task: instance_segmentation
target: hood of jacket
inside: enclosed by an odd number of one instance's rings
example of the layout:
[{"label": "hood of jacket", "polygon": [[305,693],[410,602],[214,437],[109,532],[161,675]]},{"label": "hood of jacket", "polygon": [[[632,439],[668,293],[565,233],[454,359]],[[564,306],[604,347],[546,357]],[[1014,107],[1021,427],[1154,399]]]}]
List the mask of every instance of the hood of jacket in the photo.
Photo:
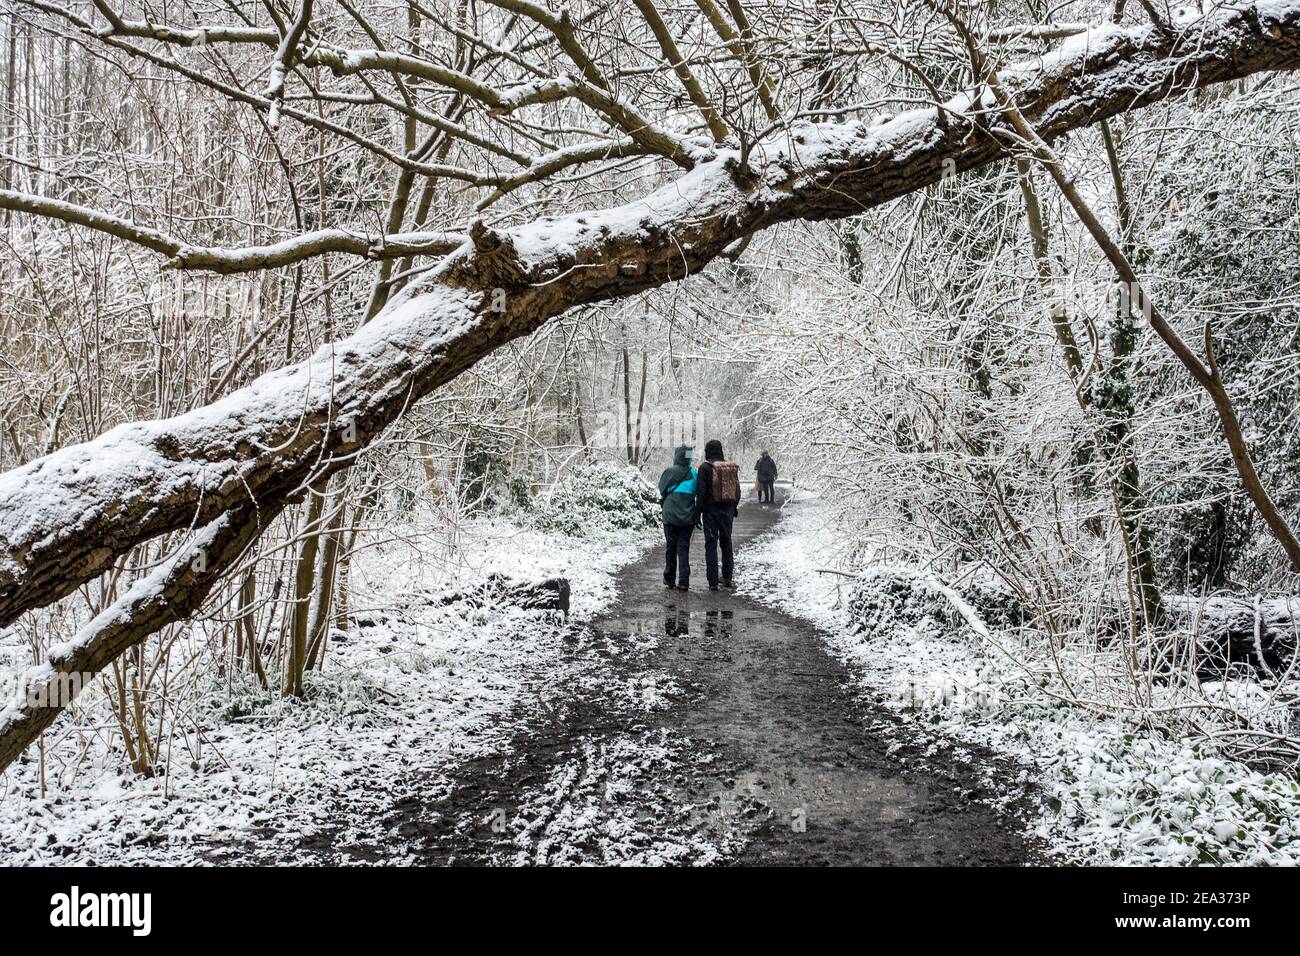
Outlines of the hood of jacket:
[{"label": "hood of jacket", "polygon": [[690,464],[691,453],[693,452],[693,446],[683,444],[676,447],[674,454],[674,465],[686,467]]},{"label": "hood of jacket", "polygon": [[716,439],[707,441],[705,448],[705,460],[712,461],[724,460],[723,447],[721,441]]}]

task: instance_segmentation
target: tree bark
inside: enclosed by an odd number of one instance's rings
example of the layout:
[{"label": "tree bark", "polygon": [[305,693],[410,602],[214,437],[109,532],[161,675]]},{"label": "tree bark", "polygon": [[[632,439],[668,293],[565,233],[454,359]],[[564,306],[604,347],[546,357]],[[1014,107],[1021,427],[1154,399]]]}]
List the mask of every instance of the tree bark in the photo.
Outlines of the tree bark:
[{"label": "tree bark", "polygon": [[167,624],[184,619],[196,612],[211,591],[278,512],[278,508],[245,507],[235,509],[217,519],[79,631],[71,641],[51,648],[46,662],[26,674],[17,700],[0,711],[0,771],[18,757],[54,720],[71,699],[90,679],[124,652]]},{"label": "tree bark", "polygon": [[[140,583],[50,663],[94,672],[159,627],[193,610],[269,519],[311,484],[345,467],[413,402],[462,372],[501,344],[527,334],[574,306],[628,295],[691,275],[751,233],[786,221],[846,218],[937,182],[944,177],[1008,157],[1010,122],[1002,113],[967,117],[960,101],[909,112],[882,123],[798,125],[740,152],[723,150],[655,192],[626,206],[553,218],[499,232],[475,223],[470,241],[394,299],[378,318],[298,365],[270,373],[214,404],[170,419],[125,425],[0,476],[0,626],[69,594],[133,547],[159,535],[207,523],[200,539],[218,557],[199,572],[185,564]],[[1224,9],[1176,30],[1150,27],[1108,31],[1002,75],[1018,114],[1045,140],[1194,89],[1264,71],[1300,68],[1300,5]],[[0,767],[10,761],[53,720],[54,711],[16,708],[0,715]]]},{"label": "tree bark", "polygon": [[285,696],[303,697],[304,692],[303,677],[307,667],[310,615],[313,592],[316,586],[316,566],[322,530],[322,515],[328,491],[328,483],[323,481],[312,490],[303,528],[303,536],[296,565],[294,603],[291,619],[288,666],[283,689]]},{"label": "tree bark", "polygon": [[[1101,385],[1094,398],[1103,417],[1102,432],[1110,457],[1120,463],[1113,485],[1133,565],[1134,582],[1144,623],[1160,621],[1162,609],[1151,529],[1146,519],[1147,499],[1133,441],[1133,423],[1136,417],[1134,386],[1140,327],[1128,295],[1118,295],[1110,322],[1111,356],[1102,371]],[[1102,121],[1100,128],[1114,188],[1120,243],[1126,257],[1131,260],[1133,247],[1133,218],[1117,149],[1107,123]]]}]

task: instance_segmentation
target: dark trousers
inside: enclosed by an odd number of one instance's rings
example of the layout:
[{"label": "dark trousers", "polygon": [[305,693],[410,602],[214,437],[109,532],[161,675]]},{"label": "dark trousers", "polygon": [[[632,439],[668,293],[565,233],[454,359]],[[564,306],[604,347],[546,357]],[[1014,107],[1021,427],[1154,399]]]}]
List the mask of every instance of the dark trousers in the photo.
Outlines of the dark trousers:
[{"label": "dark trousers", "polygon": [[692,525],[677,525],[664,523],[664,528],[666,543],[664,581],[666,585],[673,585],[675,580],[681,587],[689,586],[689,553],[691,537],[694,529]]},{"label": "dark trousers", "polygon": [[760,503],[765,502],[774,503],[774,479],[760,479]]},{"label": "dark trousers", "polygon": [[711,586],[719,584],[719,549],[721,552],[721,579],[731,580],[733,573],[733,552],[732,539],[733,515],[730,510],[712,510],[704,511],[702,519],[705,543],[706,573],[708,582]]}]

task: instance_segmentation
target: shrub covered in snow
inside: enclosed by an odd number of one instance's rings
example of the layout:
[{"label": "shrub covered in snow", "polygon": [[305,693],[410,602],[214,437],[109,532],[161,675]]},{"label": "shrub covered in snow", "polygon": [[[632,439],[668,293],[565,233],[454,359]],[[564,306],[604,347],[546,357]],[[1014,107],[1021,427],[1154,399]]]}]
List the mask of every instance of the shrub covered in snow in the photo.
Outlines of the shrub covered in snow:
[{"label": "shrub covered in snow", "polygon": [[644,529],[657,525],[660,520],[659,496],[656,488],[631,466],[595,461],[580,465],[567,474],[548,495],[531,502],[525,513],[528,522],[538,530],[578,537],[610,531]]},{"label": "shrub covered in snow", "polygon": [[935,574],[905,567],[881,566],[869,569],[855,581],[848,598],[848,610],[853,629],[869,638],[898,636],[915,633],[933,636],[969,630],[969,621],[963,610],[971,612],[988,627],[998,629],[1024,624],[1025,613],[1017,595],[998,581],[978,576],[951,587]]},{"label": "shrub covered in snow", "polygon": [[984,573],[979,573],[957,585],[956,589],[984,623],[994,629],[1005,629],[1023,626],[1028,622],[1028,614],[1020,594],[986,569]]},{"label": "shrub covered in snow", "polygon": [[935,635],[949,632],[960,626],[960,618],[951,602],[936,586],[936,581],[930,576],[903,568],[880,567],[868,570],[853,584],[848,601],[849,616],[854,629],[868,638],[891,637],[911,631]]}]

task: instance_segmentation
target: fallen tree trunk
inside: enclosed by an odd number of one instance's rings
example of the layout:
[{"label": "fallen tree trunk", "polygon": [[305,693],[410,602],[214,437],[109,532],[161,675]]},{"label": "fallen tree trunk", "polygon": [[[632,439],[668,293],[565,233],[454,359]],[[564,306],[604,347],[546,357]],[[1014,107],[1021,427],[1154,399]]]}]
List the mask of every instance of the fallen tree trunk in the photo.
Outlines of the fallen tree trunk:
[{"label": "fallen tree trunk", "polygon": [[[954,587],[936,573],[905,567],[877,567],[856,575],[846,604],[852,628],[867,639],[904,635],[933,628],[945,633],[963,634],[986,640],[991,632],[1033,626],[1033,620],[1016,592],[978,578],[967,578]],[[1201,680],[1218,680],[1235,676],[1252,676],[1267,681],[1300,676],[1300,597],[1268,598],[1257,596],[1200,598],[1170,595],[1161,598],[1167,612],[1157,635],[1190,635],[1195,643],[1195,669]],[[1130,609],[1108,602],[1089,626],[1095,626],[1106,644],[1129,641],[1132,619]]]},{"label": "fallen tree trunk", "polygon": [[[51,673],[93,672],[164,624],[191,613],[274,513],[303,494],[307,485],[345,467],[410,405],[499,347],[578,305],[625,296],[688,276],[758,230],[788,221],[845,218],[1008,155],[1002,113],[983,93],[875,123],[800,124],[740,151],[721,149],[678,179],[625,206],[552,218],[500,232],[475,224],[468,241],[350,337],[330,344],[299,365],[273,372],[212,405],[167,420],[129,424],[0,476],[0,625],[66,596],[134,547],[159,535],[207,524],[202,536],[223,558],[192,574],[177,564],[164,581],[152,574],[50,659]],[[1073,38],[1055,52],[999,75],[1019,115],[1047,142],[1103,119],[1192,90],[1265,71],[1300,69],[1300,1],[1268,0],[1245,8],[1217,9],[1202,19],[1138,28],[1105,27]],[[0,767],[6,765],[52,721],[57,709],[14,706],[0,715]]]},{"label": "fallen tree trunk", "polygon": [[[71,446],[0,477],[0,625],[68,594],[134,546],[160,534],[207,522],[233,507],[298,496],[307,482],[344,467],[411,404],[497,348],[578,304],[624,296],[694,273],[743,237],[779,222],[847,217],[1006,155],[998,113],[961,96],[943,107],[909,111],[883,123],[805,124],[756,144],[745,158],[727,149],[656,192],[627,206],[548,219],[501,233],[476,225],[468,242],[358,332],[205,408],[166,420],[121,426],[86,444]],[[1110,27],[1074,38],[1055,53],[1006,71],[1000,76],[1020,112],[1045,140],[1183,92],[1262,71],[1300,67],[1300,3],[1278,1],[1221,11],[1175,29]]]},{"label": "fallen tree trunk", "polygon": [[212,589],[274,518],[280,509],[245,507],[224,514],[161,563],[155,571],[135,583],[119,600],[96,616],[69,641],[51,648],[46,662],[24,673],[13,701],[0,710],[0,770],[9,765],[33,742],[89,682],[119,655],[162,627],[183,620],[196,612]]},{"label": "fallen tree trunk", "polygon": [[401,617],[410,610],[433,604],[445,607],[462,603],[476,608],[510,606],[531,610],[556,611],[567,617],[570,609],[570,584],[567,578],[557,577],[536,581],[514,580],[499,574],[490,574],[479,587],[463,590],[438,592],[420,591],[409,594],[382,609],[356,612],[351,619],[360,627],[373,627],[395,616]]},{"label": "fallen tree trunk", "polygon": [[568,578],[556,577],[538,581],[513,581],[500,575],[491,575],[483,588],[464,596],[464,600],[480,606],[487,606],[504,604],[529,610],[539,610],[560,612],[567,618],[570,608],[571,589]]},{"label": "fallen tree trunk", "polygon": [[[1192,666],[1202,681],[1251,676],[1264,681],[1300,677],[1300,598],[1267,598],[1260,596],[1220,596],[1205,598],[1176,595],[1162,596],[1163,620],[1152,633],[1160,648],[1153,664],[1153,672]],[[1096,609],[1096,616],[1088,621],[1106,645],[1129,642],[1133,625],[1131,609],[1116,602],[1106,602]],[[1170,638],[1178,638],[1178,644],[1168,643]],[[1193,648],[1182,642],[1191,641]]]},{"label": "fallen tree trunk", "polygon": [[1296,657],[1300,644],[1300,599],[1284,599],[1216,597],[1203,600],[1195,599],[1169,600],[1169,611],[1174,623],[1197,636],[1197,671],[1202,680],[1221,679],[1243,671],[1267,679],[1277,679],[1290,672],[1293,677],[1300,674],[1300,663]]}]

